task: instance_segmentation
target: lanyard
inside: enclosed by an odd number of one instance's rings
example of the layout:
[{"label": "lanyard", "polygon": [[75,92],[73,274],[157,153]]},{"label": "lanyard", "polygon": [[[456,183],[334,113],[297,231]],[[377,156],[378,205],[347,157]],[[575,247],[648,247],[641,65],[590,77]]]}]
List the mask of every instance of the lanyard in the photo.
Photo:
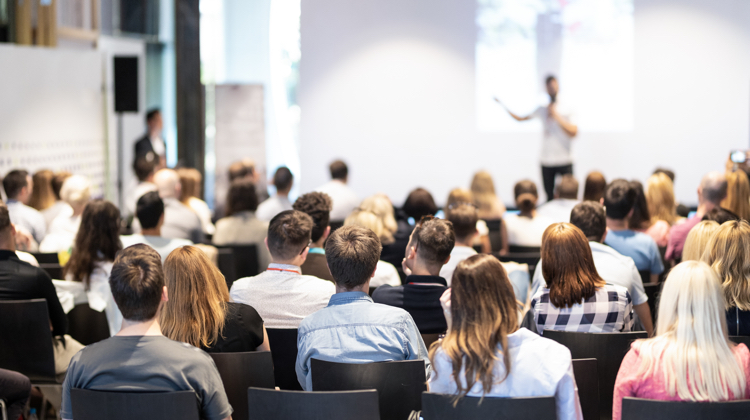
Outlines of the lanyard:
[{"label": "lanyard", "polygon": [[300,271],[294,270],[280,268],[276,268],[270,267],[266,269],[269,271],[272,271],[289,272],[301,275]]}]

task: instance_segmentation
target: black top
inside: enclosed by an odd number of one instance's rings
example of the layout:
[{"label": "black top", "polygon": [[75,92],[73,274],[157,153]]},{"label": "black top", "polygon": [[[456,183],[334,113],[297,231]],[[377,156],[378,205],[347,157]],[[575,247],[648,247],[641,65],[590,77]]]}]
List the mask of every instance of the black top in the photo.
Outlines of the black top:
[{"label": "black top", "polygon": [[446,280],[438,276],[429,276],[411,275],[406,278],[407,283],[403,286],[394,287],[389,285],[382,285],[375,290],[372,296],[374,302],[402,308],[409,312],[418,328],[421,334],[443,333],[448,328],[439,299],[448,286]]},{"label": "black top", "polygon": [[[750,336],[750,311],[737,310],[736,306],[726,310],[726,317],[729,336]],[[739,325],[737,321],[737,315],[739,315]]]},{"label": "black top", "polygon": [[248,305],[232,302],[228,302],[227,311],[224,328],[217,341],[212,347],[202,349],[208,352],[214,352],[218,353],[229,352],[245,352],[254,351],[264,342],[263,325],[263,320],[254,308]]},{"label": "black top", "polygon": [[11,300],[46,299],[49,315],[53,329],[52,334],[57,336],[67,333],[68,324],[66,315],[58,299],[55,288],[49,275],[42,269],[31,265],[18,259],[14,251],[0,250],[0,300]]},{"label": "black top", "polygon": [[402,269],[402,260],[404,259],[410,236],[414,228],[406,220],[400,219],[398,222],[398,229],[394,236],[395,242],[387,245],[383,245],[380,260],[393,264],[397,269],[402,280],[403,283],[406,277]]},{"label": "black top", "polygon": [[326,257],[324,254],[308,253],[307,257],[304,263],[302,264],[301,269],[303,275],[309,275],[334,282],[333,276],[331,274],[326,261]]},{"label": "black top", "polygon": [[136,158],[141,157],[146,155],[150,152],[153,152],[153,146],[152,146],[149,134],[147,133],[136,141],[135,146],[135,154]]}]

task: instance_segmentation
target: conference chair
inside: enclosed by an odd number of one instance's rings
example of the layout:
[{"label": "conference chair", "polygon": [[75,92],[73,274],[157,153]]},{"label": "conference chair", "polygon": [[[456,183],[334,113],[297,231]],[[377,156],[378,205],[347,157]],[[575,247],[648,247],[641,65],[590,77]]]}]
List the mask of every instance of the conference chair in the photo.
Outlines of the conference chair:
[{"label": "conference chair", "polygon": [[597,362],[597,369],[599,380],[599,404],[600,418],[605,419],[611,418],[613,391],[616,378],[621,363],[625,355],[629,351],[631,343],[637,339],[647,338],[647,332],[599,333],[590,333],[544,330],[543,336],[564,345],[570,350],[573,359],[595,358]]},{"label": "conference chair", "polygon": [[36,259],[38,263],[43,264],[59,264],[59,258],[57,253],[31,253]]},{"label": "conference chair", "polygon": [[425,392],[422,396],[422,410],[421,414],[424,420],[474,420],[478,419],[487,420],[557,420],[555,397],[502,398],[492,397],[462,397],[454,407],[454,395],[449,395]]},{"label": "conference chair", "polygon": [[529,277],[532,278],[536,267],[539,263],[541,256],[540,252],[529,252],[519,253],[509,252],[508,254],[502,255],[495,253],[492,254],[500,261],[505,263],[509,262],[513,262],[521,264],[527,264],[529,273]]},{"label": "conference chair", "polygon": [[[648,302],[649,306],[652,316],[653,320],[656,321],[658,308],[658,304],[660,296],[663,283],[659,283],[643,282],[644,290],[648,298]],[[650,278],[650,272],[649,275]]]},{"label": "conference chair", "polygon": [[730,336],[729,339],[733,342],[737,344],[745,344],[750,350],[750,337],[746,336]]},{"label": "conference chair", "polygon": [[110,337],[110,333],[109,326],[105,312],[99,312],[94,310],[89,307],[88,303],[83,303],[75,306],[71,311],[67,313],[68,323],[68,334],[83,345],[89,345],[101,341]]},{"label": "conference chair", "polygon": [[378,392],[381,420],[407,420],[411,411],[421,409],[421,395],[426,389],[425,365],[423,360],[417,360],[382,362],[355,364],[324,361],[312,358],[311,363],[312,387],[314,391],[338,391],[376,389]]},{"label": "conference chair", "polygon": [[219,252],[218,257],[218,261],[219,269],[225,277],[228,286],[231,290],[231,285],[238,279],[257,275],[260,271],[258,253],[256,245],[238,245],[230,245],[216,246]]},{"label": "conference chair", "polygon": [[63,280],[64,278],[63,271],[63,267],[58,263],[40,263],[39,268],[43,269],[52,279]]},{"label": "conference chair", "polygon": [[99,420],[103,419],[112,420],[151,419],[170,420],[200,420],[198,400],[194,391],[158,392],[121,392],[95,391],[83,389],[71,389],[71,406],[74,420]]},{"label": "conference chair", "polygon": [[541,251],[541,247],[520,246],[516,245],[509,245],[509,252],[512,253],[540,253]]},{"label": "conference chair", "polygon": [[246,419],[251,420],[345,420],[379,420],[378,395],[375,389],[355,391],[331,392],[316,392],[282,391],[254,388],[250,387],[247,391],[248,406],[253,407]]},{"label": "conference chair", "polygon": [[257,352],[215,353],[209,353],[216,365],[224,386],[230,405],[234,408],[233,418],[244,420],[248,418],[248,410],[247,389],[250,387],[275,389],[273,362],[270,351]]},{"label": "conference chair", "polygon": [[281,390],[303,390],[297,378],[295,369],[298,349],[297,348],[297,329],[275,329],[267,328],[269,344],[273,361],[275,383]]},{"label": "conference chair", "polygon": [[748,418],[750,411],[750,400],[742,400],[722,402],[681,402],[650,400],[637,398],[625,397],[622,402],[622,420],[656,420],[669,419],[692,420],[717,420],[744,419]]},{"label": "conference chair", "polygon": [[584,420],[595,420],[599,419],[599,387],[597,365],[597,360],[592,358],[587,359],[576,359],[572,360],[573,369],[578,391],[579,399],[581,406]]},{"label": "conference chair", "polygon": [[495,219],[491,220],[484,220],[488,228],[489,232],[488,236],[490,241],[491,247],[491,252],[495,253],[501,251],[503,246],[501,226],[502,224],[502,219]]}]

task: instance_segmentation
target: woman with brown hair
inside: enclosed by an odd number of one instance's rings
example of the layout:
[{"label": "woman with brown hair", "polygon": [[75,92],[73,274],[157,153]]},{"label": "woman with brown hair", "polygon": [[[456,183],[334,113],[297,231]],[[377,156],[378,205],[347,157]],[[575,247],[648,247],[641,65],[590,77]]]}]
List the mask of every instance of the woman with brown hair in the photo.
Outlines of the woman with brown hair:
[{"label": "woman with brown hair", "polygon": [[599,202],[603,198],[607,183],[603,174],[597,171],[593,171],[588,174],[585,181],[584,188],[583,201],[592,201]]},{"label": "woman with brown hair", "polygon": [[511,397],[554,396],[556,400],[557,418],[561,420],[583,419],[573,373],[570,351],[561,345],[537,335],[524,328],[518,328],[516,300],[510,283],[500,262],[494,257],[487,255],[475,255],[459,263],[452,278],[452,287],[443,294],[441,301],[448,326],[446,337],[431,346],[429,355],[433,368],[433,374],[428,381],[431,392],[455,395],[457,399],[464,396]]},{"label": "woman with brown hair", "polygon": [[553,221],[543,216],[537,215],[537,210],[538,192],[536,184],[530,180],[523,180],[516,183],[514,187],[514,193],[516,205],[521,213],[505,218],[505,223],[508,233],[508,241],[510,246],[537,247],[541,246],[543,232]]},{"label": "woman with brown hair", "polygon": [[32,177],[33,183],[31,196],[28,205],[39,211],[42,211],[54,205],[56,201],[56,197],[52,189],[52,181],[54,174],[51,170],[43,169],[36,172]]},{"label": "woman with brown hair", "polygon": [[473,177],[470,188],[473,195],[474,201],[478,209],[479,218],[483,220],[492,220],[501,219],[506,210],[505,206],[496,194],[494,183],[490,173],[486,171],[479,171]]},{"label": "woman with brown hair", "polygon": [[202,174],[197,169],[191,168],[179,168],[176,171],[180,179],[181,189],[180,201],[196,213],[199,217],[204,233],[210,235],[214,235],[215,228],[212,222],[212,213],[206,202],[199,198],[201,193]]},{"label": "woman with brown hair", "polygon": [[199,248],[192,246],[185,246],[171,251],[164,264],[164,275],[169,299],[161,310],[159,322],[164,335],[173,340],[185,342],[208,352],[231,352],[266,351],[270,350],[266,331],[261,318],[255,309],[248,305],[230,302],[229,292],[224,277]]},{"label": "woman with brown hair", "polygon": [[750,182],[746,173],[742,170],[734,170],[736,171],[727,172],[726,176],[727,182],[727,196],[721,203],[721,207],[731,211],[746,221],[750,221]]},{"label": "woman with brown hair", "polygon": [[633,325],[631,296],[626,288],[606,283],[599,275],[594,264],[592,252],[586,237],[580,229],[570,223],[557,223],[549,226],[544,233],[541,251],[542,271],[548,287],[540,289],[532,299],[530,308],[534,309],[538,330],[543,333],[545,329],[582,332],[624,332],[631,331]]}]

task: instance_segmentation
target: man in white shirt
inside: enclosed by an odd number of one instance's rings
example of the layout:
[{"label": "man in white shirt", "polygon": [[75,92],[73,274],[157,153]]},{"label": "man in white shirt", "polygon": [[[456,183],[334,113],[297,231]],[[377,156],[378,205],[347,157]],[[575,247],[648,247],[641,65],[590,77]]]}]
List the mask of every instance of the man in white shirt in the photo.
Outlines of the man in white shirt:
[{"label": "man in white shirt", "polygon": [[567,174],[562,176],[555,190],[555,198],[542,205],[537,208],[537,215],[551,220],[555,223],[570,222],[570,215],[573,208],[579,203],[578,196],[579,183],[572,174]]},{"label": "man in white shirt", "polygon": [[268,222],[275,216],[283,211],[292,210],[292,204],[289,200],[288,196],[293,184],[294,177],[289,168],[282,166],[277,169],[274,175],[273,184],[276,189],[276,194],[259,204],[255,213],[256,217],[260,220]]},{"label": "man in white shirt", "polygon": [[12,170],[6,174],[2,181],[3,187],[7,197],[7,206],[10,216],[11,222],[15,225],[17,229],[32,236],[37,243],[41,243],[45,236],[47,228],[45,219],[41,212],[27,205],[32,193],[33,185],[32,178],[26,170]]},{"label": "man in white shirt", "polygon": [[157,192],[153,191],[145,194],[138,200],[136,211],[136,216],[140,222],[141,230],[140,234],[121,236],[123,248],[127,248],[128,246],[141,243],[149,245],[159,253],[163,262],[170,253],[175,249],[179,247],[194,244],[190,241],[185,239],[166,238],[161,236],[161,232],[164,222],[165,205]]},{"label": "man in white shirt", "polygon": [[473,247],[474,240],[478,234],[476,227],[478,218],[477,214],[477,210],[472,204],[466,203],[458,203],[446,209],[446,219],[452,223],[455,235],[455,245],[451,252],[449,260],[440,269],[439,276],[446,280],[448,287],[450,287],[453,273],[460,262],[472,256],[477,254]]},{"label": "man in white shirt", "polygon": [[[623,255],[603,243],[607,235],[606,216],[604,209],[601,204],[587,200],[575,206],[571,214],[571,223],[583,231],[587,237],[591,248],[595,266],[600,276],[608,283],[621,286],[627,288],[633,300],[633,308],[646,331],[652,336],[653,330],[652,317],[641,278],[632,258]],[[532,290],[532,296],[542,287],[546,287],[546,283],[542,273],[542,265],[541,261],[537,264],[533,279]]]},{"label": "man in white shirt", "polygon": [[335,160],[329,167],[332,180],[316,189],[316,191],[328,194],[333,199],[333,208],[330,214],[330,220],[334,222],[343,221],[353,210],[359,206],[360,200],[351,188],[347,186],[348,178],[348,169],[347,164],[340,160]]},{"label": "man in white shirt", "polygon": [[272,261],[267,270],[255,276],[243,278],[234,282],[230,291],[230,296],[234,302],[250,305],[261,315],[267,328],[278,329],[297,329],[305,317],[327,306],[331,297],[335,292],[335,287],[332,282],[307,275],[302,275],[300,266],[305,262],[309,251],[313,222],[310,216],[300,211],[290,210],[276,215],[270,222],[265,243]]}]

